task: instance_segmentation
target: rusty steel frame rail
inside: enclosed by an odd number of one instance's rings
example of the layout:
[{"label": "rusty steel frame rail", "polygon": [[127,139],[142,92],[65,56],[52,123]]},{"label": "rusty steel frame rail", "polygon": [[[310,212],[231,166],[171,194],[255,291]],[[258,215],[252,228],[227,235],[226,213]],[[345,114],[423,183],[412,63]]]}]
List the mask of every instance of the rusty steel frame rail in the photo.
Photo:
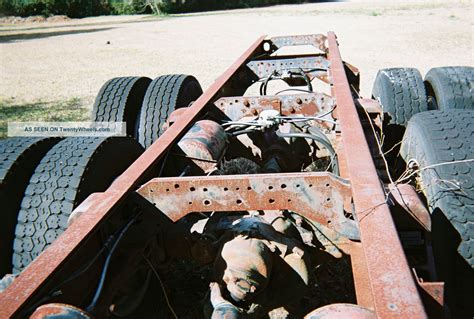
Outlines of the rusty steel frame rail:
[{"label": "rusty steel frame rail", "polygon": [[[341,126],[343,160],[345,177],[350,180],[355,208],[355,216],[358,221],[361,240],[360,249],[353,257],[359,257],[355,263],[361,267],[359,272],[354,274],[358,301],[366,307],[373,308],[380,318],[425,318],[426,314],[414,278],[406,259],[386,201],[386,195],[379,180],[354,102],[338,47],[335,34],[329,31],[326,44],[326,38],[316,38],[301,36],[295,40],[290,37],[280,38],[281,44],[272,46],[278,47],[287,43],[317,45],[326,52],[330,65],[328,70],[332,81],[332,94],[337,106],[337,117]],[[61,267],[71,259],[85,241],[92,236],[119,205],[142,183],[171,145],[179,139],[207,106],[217,96],[224,85],[229,82],[242,66],[263,50],[263,45],[271,41],[261,37],[189,108],[165,131],[163,135],[122,174],[115,181],[104,193],[93,194],[75,209],[76,213],[84,212],[78,218],[54,243],[32,262],[0,297],[0,318],[17,316]],[[369,282],[363,282],[366,277]]]},{"label": "rusty steel frame rail", "polygon": [[381,318],[425,318],[426,315],[421,298],[417,290],[416,284],[405,255],[386,200],[386,196],[376,170],[353,99],[338,47],[336,36],[333,32],[328,32],[329,59],[331,63],[330,71],[333,82],[333,88],[334,96],[337,102],[337,113],[340,124],[348,176],[352,186],[352,192],[362,245],[367,265],[371,291],[376,313]]}]

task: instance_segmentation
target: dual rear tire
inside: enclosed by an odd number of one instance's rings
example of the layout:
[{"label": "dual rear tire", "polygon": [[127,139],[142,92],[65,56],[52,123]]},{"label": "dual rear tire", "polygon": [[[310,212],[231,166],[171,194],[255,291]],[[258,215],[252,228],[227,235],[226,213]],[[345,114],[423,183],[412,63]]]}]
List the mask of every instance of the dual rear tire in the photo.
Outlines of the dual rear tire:
[{"label": "dual rear tire", "polygon": [[474,110],[474,68],[470,67],[439,67],[430,70],[425,77],[425,83],[427,94],[433,109],[445,110],[454,109],[465,109]]},{"label": "dual rear tire", "polygon": [[72,211],[86,198],[92,193],[106,190],[113,180],[125,170],[144,150],[136,141],[128,137],[71,137],[62,140],[51,148],[40,161],[33,173],[25,190],[18,215],[13,248],[13,273],[18,273],[23,269],[61,234],[67,227],[69,217]]},{"label": "dual rear tire", "polygon": [[446,298],[451,311],[455,317],[473,316],[474,308],[471,302],[474,298],[474,143],[474,67],[443,67],[431,69],[423,80],[418,70],[405,68],[386,69],[378,72],[372,95],[380,100],[384,113],[385,151],[401,143],[401,147],[395,147],[395,153],[399,150],[405,162],[415,162],[419,170],[418,188],[422,190],[431,214],[433,247],[435,263],[439,279],[446,282]]},{"label": "dual rear tire", "polygon": [[474,145],[474,110],[454,109],[448,109],[441,111],[430,111],[414,115],[409,122],[402,142],[401,153],[406,162],[412,161],[419,170],[417,188],[421,189],[427,201],[428,208],[431,214],[432,234],[432,245],[438,277],[445,282],[446,299],[454,318],[472,317],[474,310],[472,303],[474,299]]},{"label": "dual rear tire", "polygon": [[178,108],[188,106],[202,94],[202,90],[200,84],[193,76],[180,74],[162,75],[152,81],[148,78],[142,77],[121,77],[112,79],[105,83],[96,97],[91,116],[91,121],[110,121],[125,122],[127,127],[127,134],[135,138],[143,147],[148,148],[163,132],[163,127],[172,111]]},{"label": "dual rear tire", "polygon": [[0,141],[0,204],[2,204],[2,214],[0,250],[0,262],[1,276],[11,272],[17,273],[22,270],[66,229],[69,215],[90,193],[103,191],[143,152],[143,148],[134,140],[128,137],[70,137],[65,139],[53,138],[8,138]]},{"label": "dual rear tire", "polygon": [[17,222],[17,218],[24,192],[37,165],[48,151],[52,147],[61,139],[57,138],[46,138],[34,137],[28,138],[15,137],[1,140],[0,141],[0,202],[2,222],[0,224],[0,278],[12,271],[12,265],[11,261],[13,252],[13,243],[15,236],[15,229]]},{"label": "dual rear tire", "polygon": [[424,80],[418,70],[413,68],[395,68],[383,69],[378,72],[373,86],[372,95],[374,98],[378,98],[382,106],[385,117],[385,122],[389,125],[396,125],[405,127],[412,116],[418,113],[429,110],[474,109],[474,68],[470,67],[440,67],[432,68],[426,75]]},{"label": "dual rear tire", "polygon": [[163,125],[171,112],[177,108],[187,106],[202,94],[201,87],[195,77],[184,75],[165,75],[152,80],[145,77],[122,77],[111,79],[103,85],[98,94],[92,109],[91,120],[96,121],[126,122],[128,137],[72,137],[63,139],[55,138],[8,138],[0,141],[0,204],[2,204],[2,223],[0,227],[0,278],[9,272],[17,273],[22,270],[66,229],[69,216],[75,208],[92,193],[103,191],[143,152],[143,146],[148,147],[163,133]]}]

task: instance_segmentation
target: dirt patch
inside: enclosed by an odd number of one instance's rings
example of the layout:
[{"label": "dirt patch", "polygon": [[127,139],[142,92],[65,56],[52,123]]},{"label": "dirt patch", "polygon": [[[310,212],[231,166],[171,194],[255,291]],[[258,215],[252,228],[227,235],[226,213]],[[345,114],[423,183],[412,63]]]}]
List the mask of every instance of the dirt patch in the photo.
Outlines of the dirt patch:
[{"label": "dirt patch", "polygon": [[52,23],[57,23],[69,21],[71,20],[70,18],[64,15],[58,15],[47,17],[42,16],[37,16],[23,17],[11,16],[1,17],[0,20],[0,24],[20,24],[39,23],[43,23],[47,22]]},{"label": "dirt patch", "polygon": [[370,97],[373,81],[378,69],[389,67],[418,67],[423,75],[432,67],[451,65],[474,65],[472,33],[465,31],[472,29],[472,3],[465,0],[441,1],[414,0],[376,1],[359,0],[347,2],[330,2],[190,14],[166,17],[159,17],[146,15],[98,17],[57,22],[10,24],[0,26],[0,98],[8,99],[15,98],[16,103],[34,103],[38,101],[57,101],[75,98],[80,100],[84,108],[91,108],[95,96],[104,82],[115,76],[141,75],[153,78],[161,74],[178,73],[193,74],[205,89],[262,34],[277,35],[318,33],[333,30],[338,36],[342,57],[361,70],[361,88],[363,96]]}]

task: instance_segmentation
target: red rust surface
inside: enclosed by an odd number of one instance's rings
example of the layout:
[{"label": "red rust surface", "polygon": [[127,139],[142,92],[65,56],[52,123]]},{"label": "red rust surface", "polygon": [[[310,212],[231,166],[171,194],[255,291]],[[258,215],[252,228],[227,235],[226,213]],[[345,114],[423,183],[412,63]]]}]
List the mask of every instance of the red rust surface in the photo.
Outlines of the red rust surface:
[{"label": "red rust surface", "polygon": [[87,313],[80,309],[70,305],[58,303],[53,303],[47,304],[38,307],[30,317],[30,319],[38,319],[57,318],[80,319],[88,319],[91,317]]},{"label": "red rust surface", "polygon": [[390,211],[386,203],[386,195],[383,190],[374,165],[355,106],[338,47],[336,37],[333,32],[328,32],[329,59],[331,63],[330,75],[333,81],[333,91],[336,99],[338,118],[340,122],[348,175],[351,182],[356,214],[359,224],[360,233],[370,281],[370,286],[377,316],[383,318],[426,318],[426,314],[412,274],[410,270],[397,233]]},{"label": "red rust surface", "polygon": [[282,36],[273,37],[269,40],[278,48],[281,48],[287,46],[311,45],[323,52],[327,52],[328,49],[327,44],[327,39],[326,35],[320,34],[311,34],[309,35]]},{"label": "red rust surface", "polygon": [[151,202],[164,213],[174,222],[191,212],[267,210],[276,210],[287,209],[298,213],[329,228],[350,239],[359,239],[356,223],[344,216],[343,204],[346,197],[350,197],[350,187],[347,182],[327,173],[288,173],[286,174],[268,174],[217,176],[172,178],[155,178],[148,182],[139,189],[138,193]]},{"label": "red rust surface", "polygon": [[187,109],[186,107],[182,107],[174,110],[168,117],[168,118],[163,126],[163,131],[169,128],[173,123],[177,121],[178,118],[185,115],[187,111]]},{"label": "red rust surface", "polygon": [[370,280],[367,267],[366,261],[364,255],[362,244],[360,243],[353,242],[350,247],[351,263],[353,274],[354,286],[355,288],[357,304],[368,309],[375,310],[373,296],[370,289]]},{"label": "red rust surface", "polygon": [[443,306],[444,304],[444,282],[419,282],[420,287],[440,305]]},{"label": "red rust surface", "polygon": [[372,311],[368,309],[362,307],[358,305],[348,304],[332,304],[317,309],[304,317],[306,319],[342,319],[340,318],[349,319],[375,319],[377,318],[376,314]]},{"label": "red rust surface", "polygon": [[423,227],[427,231],[431,231],[431,218],[430,214],[416,192],[412,185],[406,184],[394,185],[389,185],[390,193],[399,205]]},{"label": "red rust surface", "polygon": [[302,69],[304,71],[311,69],[322,69],[312,72],[307,72],[306,74],[310,79],[319,78],[323,81],[327,80],[326,74],[330,64],[328,60],[322,56],[296,57],[287,57],[283,56],[277,59],[273,58],[266,60],[257,60],[251,61],[246,65],[261,79],[266,78],[272,75],[276,72],[282,72],[286,70]]},{"label": "red rust surface", "polygon": [[211,171],[216,168],[216,163],[220,160],[223,155],[228,142],[226,133],[225,132],[221,125],[213,121],[207,120],[200,120],[194,124],[191,128],[182,138],[178,143],[179,148],[188,156],[193,163],[199,167],[206,173]]},{"label": "red rust surface", "polygon": [[[232,121],[236,121],[248,116],[257,116],[262,110],[273,109],[279,111],[286,116],[296,115],[313,116],[317,116],[320,112],[324,113],[331,110],[334,106],[334,100],[328,95],[320,93],[314,93],[310,94],[281,95],[271,96],[239,97],[224,97],[217,100],[214,104],[226,114]],[[329,114],[328,118],[332,119]]]},{"label": "red rust surface", "polygon": [[422,295],[422,299],[424,303],[428,313],[430,319],[438,319],[447,318],[446,314],[444,302],[444,293],[445,289],[444,286],[444,282],[424,282],[422,278],[418,277],[415,269],[413,269],[413,272],[420,290],[420,294]]},{"label": "red rust surface", "polygon": [[88,208],[62,235],[25,269],[22,273],[0,296],[0,318],[14,317],[21,308],[61,265],[72,255],[75,250],[107,217],[125,198],[127,194],[135,188],[158,161],[164,153],[186,130],[205,106],[219,91],[223,84],[233,76],[240,66],[244,64],[253,53],[261,47],[265,36],[262,36],[225,72],[214,82],[206,92],[187,109],[186,116],[179,117],[173,125],[120,176],[112,184],[107,191],[98,196],[89,198],[80,206]]}]

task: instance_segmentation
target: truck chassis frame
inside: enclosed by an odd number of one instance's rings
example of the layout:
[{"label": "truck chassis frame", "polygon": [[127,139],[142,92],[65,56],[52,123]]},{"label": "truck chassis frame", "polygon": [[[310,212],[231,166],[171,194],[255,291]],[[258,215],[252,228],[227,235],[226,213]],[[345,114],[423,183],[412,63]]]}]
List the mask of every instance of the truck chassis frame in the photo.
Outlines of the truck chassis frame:
[{"label": "truck chassis frame", "polygon": [[[331,32],[317,35],[260,38],[188,108],[180,110],[179,115],[169,119],[172,123],[162,136],[102,193],[93,194],[74,210],[80,216],[53,244],[31,263],[0,297],[1,302],[0,317],[16,317],[42,302],[40,296],[83,261],[89,244],[102,226],[124,205],[134,202],[133,198],[141,197],[158,206],[173,222],[190,212],[262,209],[293,209],[329,228],[333,237],[338,239],[339,248],[350,256],[358,305],[374,312],[378,318],[420,318],[428,316],[421,295],[424,290],[442,305],[442,283],[424,283],[416,277],[407,260],[388,204],[388,194],[378,174],[370,148],[374,146],[367,140],[359,111],[365,109],[373,118],[380,114],[380,107],[375,100],[362,99],[357,96],[358,70],[342,60],[335,33]],[[151,178],[154,167],[159,166],[170,147],[179,140],[197,119],[211,108],[218,108],[226,114],[233,114],[235,120],[246,115],[254,115],[265,109],[278,109],[283,115],[298,114],[309,115],[335,106],[334,117],[339,121],[339,127],[336,131],[337,153],[340,166],[340,178],[328,173],[302,173]],[[320,93],[253,97],[241,97],[247,87],[258,78],[269,77],[274,70],[290,65],[322,69],[313,76],[330,85],[331,96]],[[312,55],[274,56],[269,55],[284,46],[312,45],[322,52]],[[344,217],[342,207],[351,207],[353,220]],[[179,203],[164,200],[165,194],[172,194],[173,201],[178,197]],[[154,194],[160,194],[161,201],[156,200]]]}]

